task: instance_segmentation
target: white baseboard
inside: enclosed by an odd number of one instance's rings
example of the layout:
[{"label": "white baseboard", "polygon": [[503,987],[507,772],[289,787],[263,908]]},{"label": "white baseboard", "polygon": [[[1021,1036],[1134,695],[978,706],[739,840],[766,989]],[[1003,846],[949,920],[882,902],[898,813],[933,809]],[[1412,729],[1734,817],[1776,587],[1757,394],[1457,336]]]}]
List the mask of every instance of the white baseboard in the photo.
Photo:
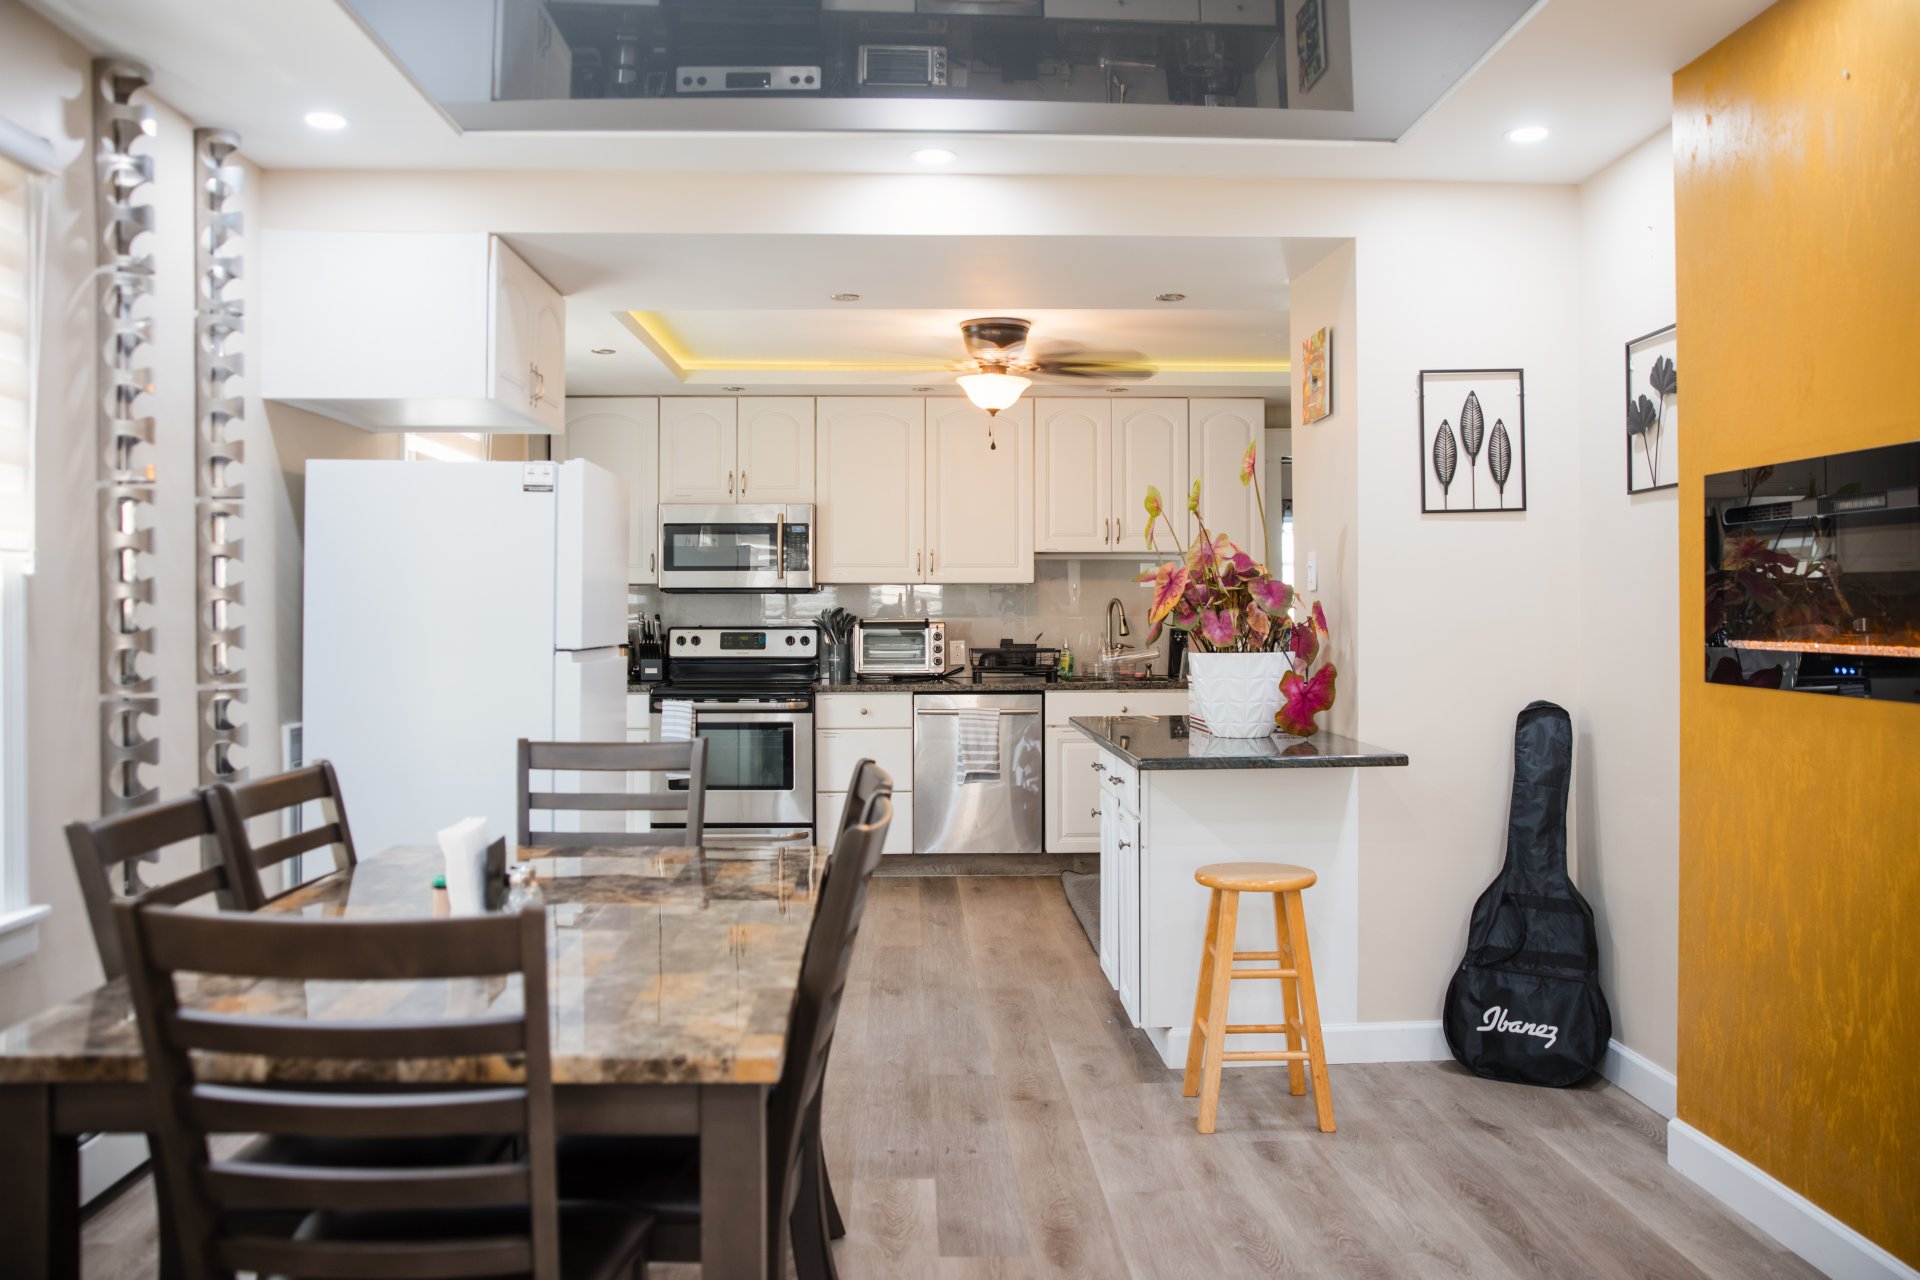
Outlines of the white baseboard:
[{"label": "white baseboard", "polygon": [[[1326,1024],[1322,1031],[1329,1064],[1340,1064],[1443,1060],[1451,1057],[1438,1021],[1423,1021]],[[1190,1031],[1190,1027],[1144,1028],[1166,1066],[1184,1069]],[[1247,1035],[1233,1037],[1231,1047],[1237,1050],[1266,1051],[1286,1048],[1283,1035]],[[1231,1066],[1273,1064],[1227,1064]]]},{"label": "white baseboard", "polygon": [[1669,1071],[1615,1040],[1610,1040],[1600,1071],[1605,1078],[1655,1112],[1670,1120],[1677,1115],[1675,1076]]},{"label": "white baseboard", "polygon": [[1919,1272],[1740,1156],[1676,1118],[1668,1124],[1668,1163],[1746,1220],[1834,1280],[1920,1280]]},{"label": "white baseboard", "polygon": [[146,1136],[135,1134],[103,1133],[94,1135],[81,1144],[79,1152],[80,1186],[80,1201],[83,1206],[90,1203],[137,1169],[149,1159]]}]

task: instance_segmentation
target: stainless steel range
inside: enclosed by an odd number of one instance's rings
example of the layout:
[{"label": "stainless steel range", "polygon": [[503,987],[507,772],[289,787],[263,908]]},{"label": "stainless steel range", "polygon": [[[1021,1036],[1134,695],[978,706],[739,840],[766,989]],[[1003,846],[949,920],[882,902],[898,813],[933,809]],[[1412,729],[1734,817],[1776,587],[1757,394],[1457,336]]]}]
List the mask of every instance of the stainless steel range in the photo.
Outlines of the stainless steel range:
[{"label": "stainless steel range", "polygon": [[[666,640],[666,682],[651,695],[652,740],[661,740],[664,702],[683,698],[694,705],[697,736],[707,741],[706,827],[711,831],[781,840],[811,840],[814,823],[813,685],[819,675],[819,633],[811,626],[747,628],[670,628]],[[655,774],[655,790],[685,787],[685,781]]]}]

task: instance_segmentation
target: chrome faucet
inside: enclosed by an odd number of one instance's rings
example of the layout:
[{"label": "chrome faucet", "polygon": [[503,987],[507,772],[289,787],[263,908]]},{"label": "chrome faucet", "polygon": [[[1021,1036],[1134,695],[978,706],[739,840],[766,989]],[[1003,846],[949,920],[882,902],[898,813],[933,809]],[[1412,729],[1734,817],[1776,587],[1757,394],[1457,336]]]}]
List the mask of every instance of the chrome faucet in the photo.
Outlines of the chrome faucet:
[{"label": "chrome faucet", "polygon": [[[1119,642],[1121,638],[1128,637],[1130,633],[1123,602],[1117,596],[1109,600],[1107,607],[1107,641],[1105,653],[1110,656],[1123,652],[1123,647]],[[1117,610],[1117,634],[1115,628]]]}]

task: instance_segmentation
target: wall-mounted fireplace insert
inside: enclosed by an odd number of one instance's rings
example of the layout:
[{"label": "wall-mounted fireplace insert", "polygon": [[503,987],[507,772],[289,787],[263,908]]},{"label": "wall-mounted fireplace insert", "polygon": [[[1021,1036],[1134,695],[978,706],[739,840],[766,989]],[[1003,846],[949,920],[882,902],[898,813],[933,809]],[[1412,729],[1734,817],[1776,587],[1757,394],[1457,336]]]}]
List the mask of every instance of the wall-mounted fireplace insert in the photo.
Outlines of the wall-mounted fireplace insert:
[{"label": "wall-mounted fireplace insert", "polygon": [[1920,442],[1723,472],[1706,477],[1706,677],[1709,682],[1920,703]]}]

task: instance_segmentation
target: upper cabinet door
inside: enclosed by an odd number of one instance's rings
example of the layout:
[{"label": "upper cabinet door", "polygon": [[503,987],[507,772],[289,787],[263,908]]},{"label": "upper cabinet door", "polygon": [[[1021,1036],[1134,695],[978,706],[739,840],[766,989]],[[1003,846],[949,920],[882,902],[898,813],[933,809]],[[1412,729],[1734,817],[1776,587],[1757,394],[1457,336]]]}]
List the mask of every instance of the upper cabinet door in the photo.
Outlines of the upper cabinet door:
[{"label": "upper cabinet door", "polygon": [[536,276],[535,303],[532,310],[531,348],[533,372],[530,400],[531,411],[536,420],[550,432],[562,431],[565,419],[565,300]]},{"label": "upper cabinet door", "polygon": [[1034,401],[1024,399],[993,418],[990,441],[988,414],[962,399],[943,398],[926,401],[926,479],[927,581],[939,583],[986,583],[1031,582],[1034,578]]},{"label": "upper cabinet door", "polygon": [[[1113,485],[1114,550],[1148,555],[1147,522],[1144,501],[1149,487],[1158,488],[1166,511],[1182,513],[1188,488],[1188,402],[1183,399],[1149,399],[1114,406]],[[1165,525],[1159,523],[1155,532],[1162,550],[1169,550],[1173,542]]]},{"label": "upper cabinet door", "polygon": [[738,446],[739,500],[752,503],[813,503],[815,495],[815,405],[812,397],[750,397],[739,400]]},{"label": "upper cabinet door", "polygon": [[504,242],[495,237],[490,241],[491,325],[489,354],[493,399],[531,411],[532,407],[536,308],[541,304],[538,287],[545,284]]},{"label": "upper cabinet door", "polygon": [[1210,533],[1226,535],[1234,544],[1258,558],[1264,558],[1265,546],[1253,487],[1240,484],[1241,460],[1250,444],[1256,447],[1255,475],[1264,481],[1264,411],[1260,399],[1196,399],[1189,401],[1189,479],[1202,482],[1200,512]]},{"label": "upper cabinet door", "polygon": [[567,402],[563,457],[585,459],[613,472],[625,482],[630,526],[627,547],[629,584],[649,584],[657,581],[658,497],[658,400],[641,397],[574,398]]},{"label": "upper cabinet door", "polygon": [[1044,398],[1019,402],[1030,405],[1035,418],[1036,496],[1036,550],[1046,552],[1100,552],[1113,549],[1110,470],[1112,406],[1108,400]]},{"label": "upper cabinet door", "polygon": [[726,504],[738,501],[738,464],[736,454],[737,401],[729,397],[667,397],[660,399],[660,501],[664,503]]},{"label": "upper cabinet door", "polygon": [[924,401],[916,397],[824,397],[817,400],[815,540],[818,582],[899,584],[925,581],[925,484]]}]

